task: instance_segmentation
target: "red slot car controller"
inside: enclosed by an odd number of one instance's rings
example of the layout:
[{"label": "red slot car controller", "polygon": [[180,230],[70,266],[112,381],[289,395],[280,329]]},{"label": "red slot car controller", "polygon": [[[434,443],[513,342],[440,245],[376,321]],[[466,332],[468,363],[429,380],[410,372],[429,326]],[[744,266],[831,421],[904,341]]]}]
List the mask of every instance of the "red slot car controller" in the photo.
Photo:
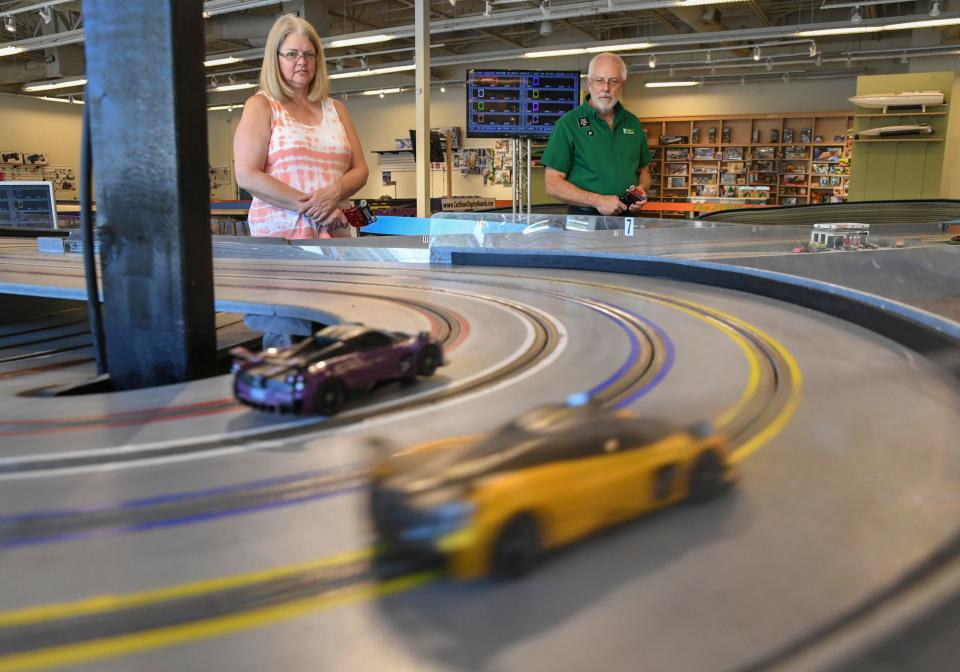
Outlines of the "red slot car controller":
[{"label": "red slot car controller", "polygon": [[377,218],[372,212],[368,205],[366,200],[361,200],[357,206],[342,210],[343,214],[351,225],[357,228],[361,228],[371,223],[375,222]]},{"label": "red slot car controller", "polygon": [[628,206],[635,204],[644,204],[647,200],[647,196],[644,191],[635,185],[631,185],[626,191],[624,195],[620,196],[621,202]]}]

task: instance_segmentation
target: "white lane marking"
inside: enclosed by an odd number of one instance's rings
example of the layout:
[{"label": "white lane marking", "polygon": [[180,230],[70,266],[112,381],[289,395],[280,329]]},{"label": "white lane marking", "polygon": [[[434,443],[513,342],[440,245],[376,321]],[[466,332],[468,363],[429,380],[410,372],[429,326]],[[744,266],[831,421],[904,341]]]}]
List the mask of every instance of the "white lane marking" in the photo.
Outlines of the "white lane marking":
[{"label": "white lane marking", "polygon": [[[428,406],[371,417],[356,424],[304,433],[285,439],[275,439],[253,442],[238,446],[210,449],[187,454],[138,459],[133,461],[71,467],[40,469],[21,473],[13,472],[0,474],[0,481],[110,471],[201,459],[239,453],[270,449],[286,445],[292,440],[310,440],[319,436],[336,436],[353,431],[364,430],[390,422],[398,421],[498,391],[536,374],[554,362],[566,348],[568,343],[567,331],[555,316],[525,304],[510,302],[540,316],[553,325],[559,335],[559,342],[555,350],[537,364],[518,375],[467,394],[455,396]],[[153,452],[185,445],[229,440],[278,430],[278,425],[235,432],[213,434],[198,438],[172,440],[139,445],[50,454],[41,457],[23,456],[0,458],[0,466],[15,466],[22,463],[53,462],[60,459],[71,459],[138,452]],[[525,335],[523,342],[512,354],[511,360],[527,351],[535,338],[535,333],[529,320],[524,319]],[[463,387],[503,367],[502,362],[491,366],[447,389],[454,390]],[[315,417],[282,425],[283,428],[316,423]],[[431,394],[437,390],[426,390],[418,394],[404,396],[404,402]],[[374,410],[396,402],[392,401],[364,407],[364,411]],[[494,303],[502,304],[502,300],[491,298]]]}]

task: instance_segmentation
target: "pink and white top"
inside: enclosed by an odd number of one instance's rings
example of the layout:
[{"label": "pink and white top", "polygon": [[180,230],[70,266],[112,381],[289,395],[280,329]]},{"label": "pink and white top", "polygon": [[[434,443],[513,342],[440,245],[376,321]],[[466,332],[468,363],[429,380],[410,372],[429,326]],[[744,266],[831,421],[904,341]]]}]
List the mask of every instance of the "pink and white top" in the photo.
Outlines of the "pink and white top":
[{"label": "pink and white top", "polygon": [[[332,99],[327,98],[322,101],[323,118],[320,124],[313,125],[300,122],[287,112],[281,104],[264,91],[257,94],[266,97],[271,107],[271,132],[265,168],[266,173],[296,189],[308,193],[328,185],[349,170],[352,158],[351,145]],[[347,237],[356,235],[353,226],[338,223],[320,227],[310,218],[295,211],[275,206],[254,197],[247,217],[251,236],[269,236],[296,239],[327,237]],[[339,203],[340,209],[352,206],[348,198]]]}]

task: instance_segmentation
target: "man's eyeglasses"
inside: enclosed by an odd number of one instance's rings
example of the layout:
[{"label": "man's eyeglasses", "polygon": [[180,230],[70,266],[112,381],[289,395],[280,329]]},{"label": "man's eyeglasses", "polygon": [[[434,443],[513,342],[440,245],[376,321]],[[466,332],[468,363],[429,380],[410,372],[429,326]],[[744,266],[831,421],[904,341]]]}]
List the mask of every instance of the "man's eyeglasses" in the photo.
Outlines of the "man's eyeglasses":
[{"label": "man's eyeglasses", "polygon": [[595,86],[602,87],[606,84],[608,84],[610,88],[614,88],[620,85],[624,81],[619,78],[614,77],[614,78],[591,77],[589,79],[590,83],[594,84]]},{"label": "man's eyeglasses", "polygon": [[306,62],[315,62],[317,58],[317,53],[312,51],[306,51],[302,52],[294,49],[290,49],[292,50],[280,51],[277,54],[288,61],[296,61],[302,56]]}]

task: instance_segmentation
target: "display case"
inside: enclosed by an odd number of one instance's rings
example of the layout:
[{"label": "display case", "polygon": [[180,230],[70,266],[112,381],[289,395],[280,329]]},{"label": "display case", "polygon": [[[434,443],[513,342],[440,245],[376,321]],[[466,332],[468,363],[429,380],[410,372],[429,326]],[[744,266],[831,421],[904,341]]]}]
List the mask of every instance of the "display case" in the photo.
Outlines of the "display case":
[{"label": "display case", "polygon": [[[736,199],[746,192],[753,198],[763,194],[765,205],[797,205],[826,202],[839,202],[846,199],[849,161],[853,148],[849,132],[853,118],[845,111],[813,114],[737,115],[711,118],[671,117],[646,118],[641,120],[652,151],[650,200],[678,203],[705,196],[716,196]],[[681,175],[690,175],[683,181],[675,178]],[[685,163],[686,170],[681,172],[679,162]],[[819,178],[825,174],[828,178],[825,183]],[[765,187],[761,191],[751,187]]]}]

